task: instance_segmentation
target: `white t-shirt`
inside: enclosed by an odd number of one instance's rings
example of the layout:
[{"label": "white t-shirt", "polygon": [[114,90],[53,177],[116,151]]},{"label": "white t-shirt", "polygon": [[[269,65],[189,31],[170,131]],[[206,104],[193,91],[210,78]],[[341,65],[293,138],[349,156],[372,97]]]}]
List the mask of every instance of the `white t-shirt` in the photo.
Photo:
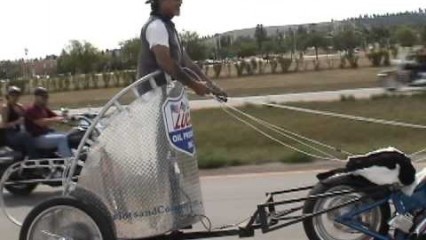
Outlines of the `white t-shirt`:
[{"label": "white t-shirt", "polygon": [[157,19],[150,23],[147,28],[146,33],[146,38],[149,44],[149,48],[151,49],[155,46],[161,45],[162,46],[169,47],[169,35],[165,25],[162,21]]}]

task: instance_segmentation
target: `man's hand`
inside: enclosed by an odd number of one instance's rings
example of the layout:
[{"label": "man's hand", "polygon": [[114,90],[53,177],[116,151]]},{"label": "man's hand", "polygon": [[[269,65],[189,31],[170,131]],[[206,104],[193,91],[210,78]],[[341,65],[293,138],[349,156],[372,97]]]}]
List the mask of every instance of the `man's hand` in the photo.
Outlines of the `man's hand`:
[{"label": "man's hand", "polygon": [[183,57],[184,63],[185,61],[185,66],[192,70],[200,78],[206,83],[211,93],[217,97],[219,101],[226,102],[227,102],[228,95],[224,90],[219,87],[201,70],[198,65],[194,63],[187,53],[188,52],[184,51]]},{"label": "man's hand", "polygon": [[52,121],[57,122],[62,122],[66,119],[65,118],[61,116],[57,116],[52,118],[51,117]]},{"label": "man's hand", "polygon": [[192,85],[193,86],[189,86],[196,94],[200,96],[204,96],[210,93],[210,91],[207,85],[208,84],[204,82],[194,81]]},{"label": "man's hand", "polygon": [[43,127],[47,127],[51,125],[52,124],[64,122],[64,118],[61,116],[55,116],[55,117],[39,119],[35,120],[34,121],[35,124],[40,126]]},{"label": "man's hand", "polygon": [[227,102],[228,96],[228,94],[221,88],[214,83],[215,82],[210,81],[209,83],[208,81],[209,89],[210,89],[212,94],[217,97],[220,101],[225,102]]}]

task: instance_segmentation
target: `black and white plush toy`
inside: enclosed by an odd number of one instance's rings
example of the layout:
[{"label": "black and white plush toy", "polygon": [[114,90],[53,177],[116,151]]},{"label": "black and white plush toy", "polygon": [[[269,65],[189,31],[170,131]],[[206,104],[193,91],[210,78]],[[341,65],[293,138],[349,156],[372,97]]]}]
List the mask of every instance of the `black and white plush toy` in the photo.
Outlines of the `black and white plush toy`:
[{"label": "black and white plush toy", "polygon": [[351,174],[357,176],[361,176],[373,183],[378,185],[399,184],[410,189],[407,193],[408,194],[416,183],[416,170],[414,167],[410,158],[402,152],[394,148],[390,147],[388,148],[382,149],[366,154],[367,155],[353,156],[349,157],[345,168],[333,170],[325,173],[320,174],[317,176],[319,180],[323,180],[340,173]]}]

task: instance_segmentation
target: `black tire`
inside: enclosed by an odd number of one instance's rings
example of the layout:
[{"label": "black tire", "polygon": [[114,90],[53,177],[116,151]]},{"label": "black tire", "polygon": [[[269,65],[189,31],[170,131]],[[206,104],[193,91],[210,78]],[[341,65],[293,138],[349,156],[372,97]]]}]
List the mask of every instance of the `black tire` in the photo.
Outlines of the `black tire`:
[{"label": "black tire", "polygon": [[[314,195],[323,194],[333,188],[341,186],[347,186],[355,190],[361,190],[375,185],[362,178],[348,175],[346,176],[338,177],[334,177],[326,180],[317,184],[311,191],[308,195]],[[386,203],[380,206],[379,211],[381,215],[381,220],[378,232],[384,235],[388,235],[389,229],[387,222],[390,218],[391,214],[391,210],[389,204]],[[329,240],[327,239],[322,239],[316,231],[314,224],[314,218],[309,218],[305,220],[304,219],[303,224],[304,230],[309,240]],[[319,199],[312,199],[305,202],[303,210],[303,214],[311,214],[315,211],[315,207]],[[364,192],[364,194],[372,196],[372,200],[379,200],[384,198],[388,193],[386,192],[379,194],[371,192]]]},{"label": "black tire", "polygon": [[17,185],[9,185],[5,186],[5,189],[12,194],[18,196],[27,196],[29,195],[37,188],[38,184],[21,184]]},{"label": "black tire", "polygon": [[108,209],[99,197],[98,197],[93,193],[83,188],[79,187],[78,186],[75,190],[70,193],[71,197],[72,197],[84,203],[93,207],[96,207],[98,212],[102,214],[105,218],[111,219],[111,230],[114,234],[115,237],[116,235],[116,231],[115,226],[112,222],[112,217],[109,210]]},{"label": "black tire", "polygon": [[78,200],[73,197],[61,197],[57,198],[54,198],[44,202],[34,208],[29,214],[26,218],[21,229],[19,240],[31,240],[33,239],[28,239],[28,235],[32,227],[33,223],[38,217],[41,214],[49,208],[53,208],[59,206],[63,206],[72,207],[80,210],[87,214],[94,222],[97,226],[102,236],[102,240],[116,240],[115,234],[113,230],[113,224],[111,218],[107,217],[93,204],[88,204],[87,202]]}]

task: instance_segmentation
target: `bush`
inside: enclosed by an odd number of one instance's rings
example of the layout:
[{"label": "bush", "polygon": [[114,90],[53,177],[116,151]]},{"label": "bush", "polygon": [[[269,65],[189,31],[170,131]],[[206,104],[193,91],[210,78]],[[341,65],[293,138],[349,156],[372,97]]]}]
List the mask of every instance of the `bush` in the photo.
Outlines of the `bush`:
[{"label": "bush", "polygon": [[243,72],[245,68],[245,64],[247,64],[243,61],[242,61],[238,63],[235,63],[235,67],[237,71],[237,76],[240,77],[243,75]]},{"label": "bush", "polygon": [[110,86],[111,78],[111,74],[109,73],[103,72],[102,74],[102,78],[104,82],[104,88],[109,88]]},{"label": "bush", "polygon": [[120,85],[120,80],[121,76],[120,72],[117,71],[113,73],[114,85],[115,87],[119,87]]},{"label": "bush", "polygon": [[70,90],[71,82],[71,78],[72,78],[71,74],[68,74],[64,77],[63,82],[64,80],[63,85],[63,91],[70,91],[71,89]]},{"label": "bush", "polygon": [[359,57],[357,55],[351,54],[349,55],[347,55],[346,58],[349,63],[350,67],[353,68],[358,68],[358,63]]},{"label": "bush", "polygon": [[55,84],[55,78],[49,78],[47,81],[47,86],[49,90],[49,92],[54,92],[56,91]]},{"label": "bush", "polygon": [[385,51],[387,50],[383,51],[383,59],[384,57],[383,61],[383,65],[386,66],[390,66],[391,64],[390,59],[390,55],[389,51]]},{"label": "bush", "polygon": [[62,92],[63,90],[64,92],[64,84],[65,78],[66,77],[62,76],[58,78],[57,87],[58,87],[58,91]]},{"label": "bush", "polygon": [[341,56],[340,59],[340,61],[339,68],[343,69],[346,68],[347,62],[347,60],[345,56]]},{"label": "bush", "polygon": [[289,156],[284,157],[281,159],[280,160],[281,163],[291,164],[295,164],[310,163],[314,161],[314,159],[310,156],[300,153],[297,152]]},{"label": "bush", "polygon": [[136,81],[136,71],[125,71],[126,79],[126,84],[127,86],[131,84]]},{"label": "bush", "polygon": [[250,61],[252,72],[253,70],[253,73],[257,71],[258,67],[258,63],[256,59],[254,58],[253,57]]},{"label": "bush", "polygon": [[85,74],[84,77],[83,88],[86,90],[90,88],[90,76],[89,74]]},{"label": "bush", "polygon": [[249,75],[253,75],[254,73],[252,65],[248,63],[245,64],[247,74]]},{"label": "bush", "polygon": [[99,80],[98,76],[94,73],[91,74],[92,86],[95,90],[96,89],[98,88],[98,80]]},{"label": "bush", "polygon": [[391,50],[391,53],[393,58],[397,58],[399,53],[399,49],[397,47],[393,46],[392,46],[390,50]]},{"label": "bush", "polygon": [[300,71],[300,65],[303,64],[303,60],[301,59],[296,59],[295,61],[296,65],[294,71],[296,72]]},{"label": "bush", "polygon": [[327,62],[328,69],[332,69],[333,67],[333,59],[329,58],[328,57]]},{"label": "bush", "polygon": [[384,51],[374,51],[367,54],[367,58],[371,61],[373,67],[379,67],[381,64],[383,57],[384,57],[383,52]]},{"label": "bush", "polygon": [[275,74],[277,70],[278,64],[277,60],[275,59],[271,59],[270,62],[271,68],[271,72]]},{"label": "bush", "polygon": [[219,78],[222,70],[222,66],[224,66],[220,63],[216,64],[214,64],[213,67],[214,72],[215,76],[213,77],[218,78]]},{"label": "bush", "polygon": [[79,89],[80,91],[80,83],[81,75],[77,76],[74,76],[73,78],[73,82],[74,90],[78,91]]},{"label": "bush", "polygon": [[314,67],[315,71],[319,71],[320,69],[320,61],[315,59],[316,60],[313,60]]},{"label": "bush", "polygon": [[231,162],[226,156],[225,152],[219,150],[217,151],[204,153],[200,153],[198,157],[199,167],[201,169],[212,169],[224,167],[229,166]]},{"label": "bush", "polygon": [[265,65],[263,61],[261,60],[259,60],[258,63],[258,72],[259,74],[263,74],[264,73],[264,69]]},{"label": "bush", "polygon": [[228,77],[231,77],[232,73],[232,65],[229,63],[226,64],[228,75]]},{"label": "bush", "polygon": [[253,75],[254,73],[253,65],[249,62],[247,62],[243,65],[245,65],[245,69],[248,75]]},{"label": "bush", "polygon": [[279,57],[277,58],[279,65],[280,63],[281,69],[281,70],[283,73],[287,73],[288,72],[292,62],[292,59],[288,58]]}]

